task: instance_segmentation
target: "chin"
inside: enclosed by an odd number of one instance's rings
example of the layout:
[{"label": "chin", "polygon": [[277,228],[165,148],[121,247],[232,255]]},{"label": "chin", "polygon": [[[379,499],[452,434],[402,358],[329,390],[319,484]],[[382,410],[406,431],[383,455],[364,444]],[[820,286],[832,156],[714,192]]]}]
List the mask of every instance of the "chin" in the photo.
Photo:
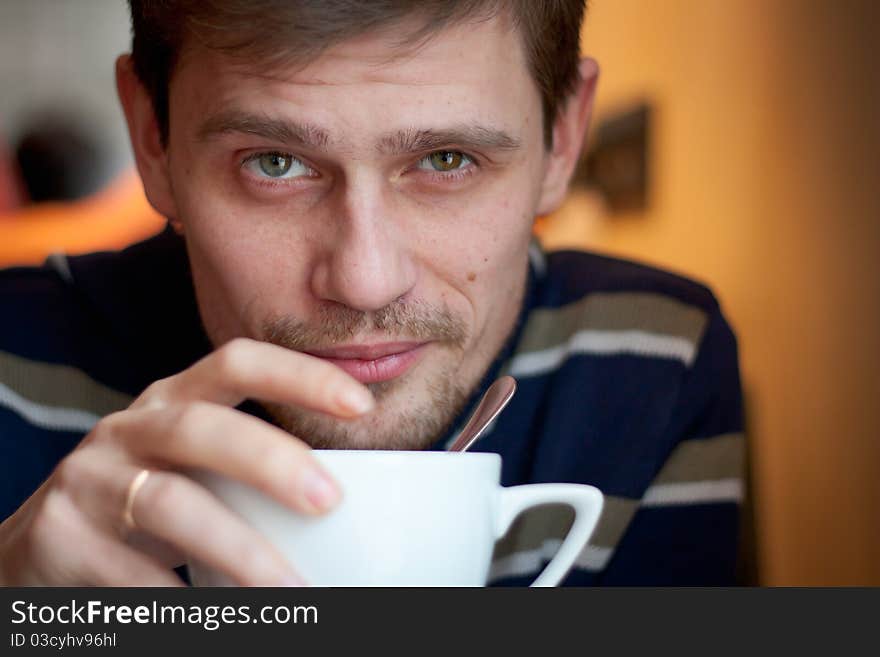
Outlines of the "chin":
[{"label": "chin", "polygon": [[396,382],[390,381],[368,385],[377,400],[376,408],[368,415],[348,421],[297,408],[272,404],[263,405],[279,426],[315,449],[420,450],[430,447],[446,433],[466,402],[472,386],[464,387],[457,385],[452,374],[438,377],[419,386],[413,386],[404,381]]}]

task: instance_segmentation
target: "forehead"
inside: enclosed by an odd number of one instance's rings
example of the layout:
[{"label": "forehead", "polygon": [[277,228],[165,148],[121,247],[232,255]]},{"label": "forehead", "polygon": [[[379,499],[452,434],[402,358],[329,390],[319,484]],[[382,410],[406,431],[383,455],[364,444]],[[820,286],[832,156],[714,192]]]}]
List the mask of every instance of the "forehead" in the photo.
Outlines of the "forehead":
[{"label": "forehead", "polygon": [[309,122],[328,127],[332,135],[353,127],[363,131],[365,123],[387,122],[375,128],[408,128],[473,118],[515,129],[540,119],[540,96],[530,74],[519,34],[506,18],[500,16],[491,19],[454,24],[432,34],[419,44],[400,46],[407,25],[364,34],[335,45],[307,63],[282,64],[269,67],[189,43],[184,49],[170,87],[173,111],[189,125],[222,107],[267,114],[277,111],[307,113]]}]

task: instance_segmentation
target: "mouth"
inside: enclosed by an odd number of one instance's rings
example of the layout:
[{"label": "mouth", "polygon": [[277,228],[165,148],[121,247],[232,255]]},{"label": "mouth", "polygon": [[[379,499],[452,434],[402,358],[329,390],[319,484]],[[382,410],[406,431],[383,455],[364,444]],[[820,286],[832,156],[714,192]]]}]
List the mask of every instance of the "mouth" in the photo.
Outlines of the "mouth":
[{"label": "mouth", "polygon": [[348,345],[304,352],[338,366],[360,382],[366,384],[388,381],[404,374],[418,362],[429,342],[394,342],[366,345]]}]

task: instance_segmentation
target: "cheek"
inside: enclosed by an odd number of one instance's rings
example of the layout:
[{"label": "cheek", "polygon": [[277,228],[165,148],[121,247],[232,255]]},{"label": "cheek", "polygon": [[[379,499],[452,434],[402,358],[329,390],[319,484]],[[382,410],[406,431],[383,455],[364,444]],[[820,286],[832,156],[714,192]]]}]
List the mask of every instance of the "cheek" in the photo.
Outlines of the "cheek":
[{"label": "cheek", "polygon": [[444,300],[453,309],[465,313],[470,319],[475,336],[482,336],[487,330],[487,326],[497,320],[505,325],[511,315],[510,300],[517,298],[522,280],[522,272],[526,262],[533,220],[530,195],[502,198],[495,197],[460,205],[458,209],[448,208],[448,215],[455,218],[429,239],[422,241],[425,246],[423,261],[444,284]]},{"label": "cheek", "polygon": [[[248,202],[241,193],[239,184],[220,158],[198,157],[183,152],[179,166],[172,168],[176,180],[183,182],[175,186],[177,204],[181,211],[182,228],[200,265],[214,272],[226,288],[233,289],[278,291],[270,287],[279,285],[284,278],[281,273],[298,259],[290,251],[292,244],[285,234],[285,222],[280,220],[278,208]],[[204,166],[191,166],[190,161],[205,162]]]},{"label": "cheek", "polygon": [[[280,222],[259,221],[252,212],[245,213],[209,194],[202,203],[191,203],[183,219],[185,236],[189,251],[197,294],[205,323],[214,328],[212,337],[221,336],[226,339],[239,335],[258,335],[261,319],[270,315],[296,312],[303,305],[304,255],[296,252],[297,242],[273,228]],[[198,200],[200,195],[194,194],[191,200]]]},{"label": "cheek", "polygon": [[459,215],[463,220],[455,222],[455,226],[446,230],[442,238],[447,246],[443,250],[454,255],[448,256],[446,262],[455,263],[454,271],[450,271],[450,276],[461,289],[480,288],[487,284],[496,286],[499,279],[504,281],[526,253],[532,231],[533,217],[529,198],[515,198],[491,199],[484,203],[471,205]]}]

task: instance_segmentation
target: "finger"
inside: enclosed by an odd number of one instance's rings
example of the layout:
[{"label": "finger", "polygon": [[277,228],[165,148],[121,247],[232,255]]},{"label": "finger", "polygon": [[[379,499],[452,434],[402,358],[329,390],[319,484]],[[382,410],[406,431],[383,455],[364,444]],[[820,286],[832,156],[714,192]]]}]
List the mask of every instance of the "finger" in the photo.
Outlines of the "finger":
[{"label": "finger", "polygon": [[105,586],[147,586],[180,587],[186,584],[172,571],[155,560],[121,542],[114,537],[103,536],[95,534],[84,547],[94,556],[81,566],[86,582],[90,585]]},{"label": "finger", "polygon": [[129,532],[126,538],[126,543],[134,549],[142,553],[148,554],[155,561],[166,569],[172,570],[185,564],[186,556],[174,546],[151,535],[139,531]]},{"label": "finger", "polygon": [[307,446],[287,433],[253,416],[219,405],[198,402],[172,409],[146,409],[126,412],[124,421],[115,431],[117,437],[137,459],[170,465],[176,469],[196,468],[216,472],[258,488],[287,505],[309,514],[321,513],[335,505],[341,496],[341,491],[330,475],[320,466]]},{"label": "finger", "polygon": [[345,418],[355,417],[368,412],[374,407],[374,399],[367,388],[340,368],[319,358],[268,343],[240,338],[228,343],[181,373],[153,384],[134,402],[133,407],[146,406],[157,403],[180,402],[202,400],[233,407],[248,398],[294,405]]},{"label": "finger", "polygon": [[273,586],[301,584],[301,580],[285,558],[260,534],[222,504],[205,489],[183,476],[162,471],[151,473],[140,490],[133,506],[133,516],[138,528],[174,545],[196,560],[222,572],[240,585],[249,586]]},{"label": "finger", "polygon": [[62,461],[56,469],[50,481],[55,490],[68,497],[82,516],[106,533],[124,538],[125,542],[137,552],[144,554],[168,570],[182,563],[184,555],[172,546],[146,534],[124,531],[124,510],[135,473],[141,471],[130,460],[129,456],[106,441],[90,443],[76,450]]},{"label": "finger", "polygon": [[41,502],[41,507],[29,530],[32,574],[24,576],[25,581],[47,585],[117,585],[178,586],[183,584],[174,573],[127,546],[116,537],[91,522],[68,495],[55,490],[47,492]]}]

